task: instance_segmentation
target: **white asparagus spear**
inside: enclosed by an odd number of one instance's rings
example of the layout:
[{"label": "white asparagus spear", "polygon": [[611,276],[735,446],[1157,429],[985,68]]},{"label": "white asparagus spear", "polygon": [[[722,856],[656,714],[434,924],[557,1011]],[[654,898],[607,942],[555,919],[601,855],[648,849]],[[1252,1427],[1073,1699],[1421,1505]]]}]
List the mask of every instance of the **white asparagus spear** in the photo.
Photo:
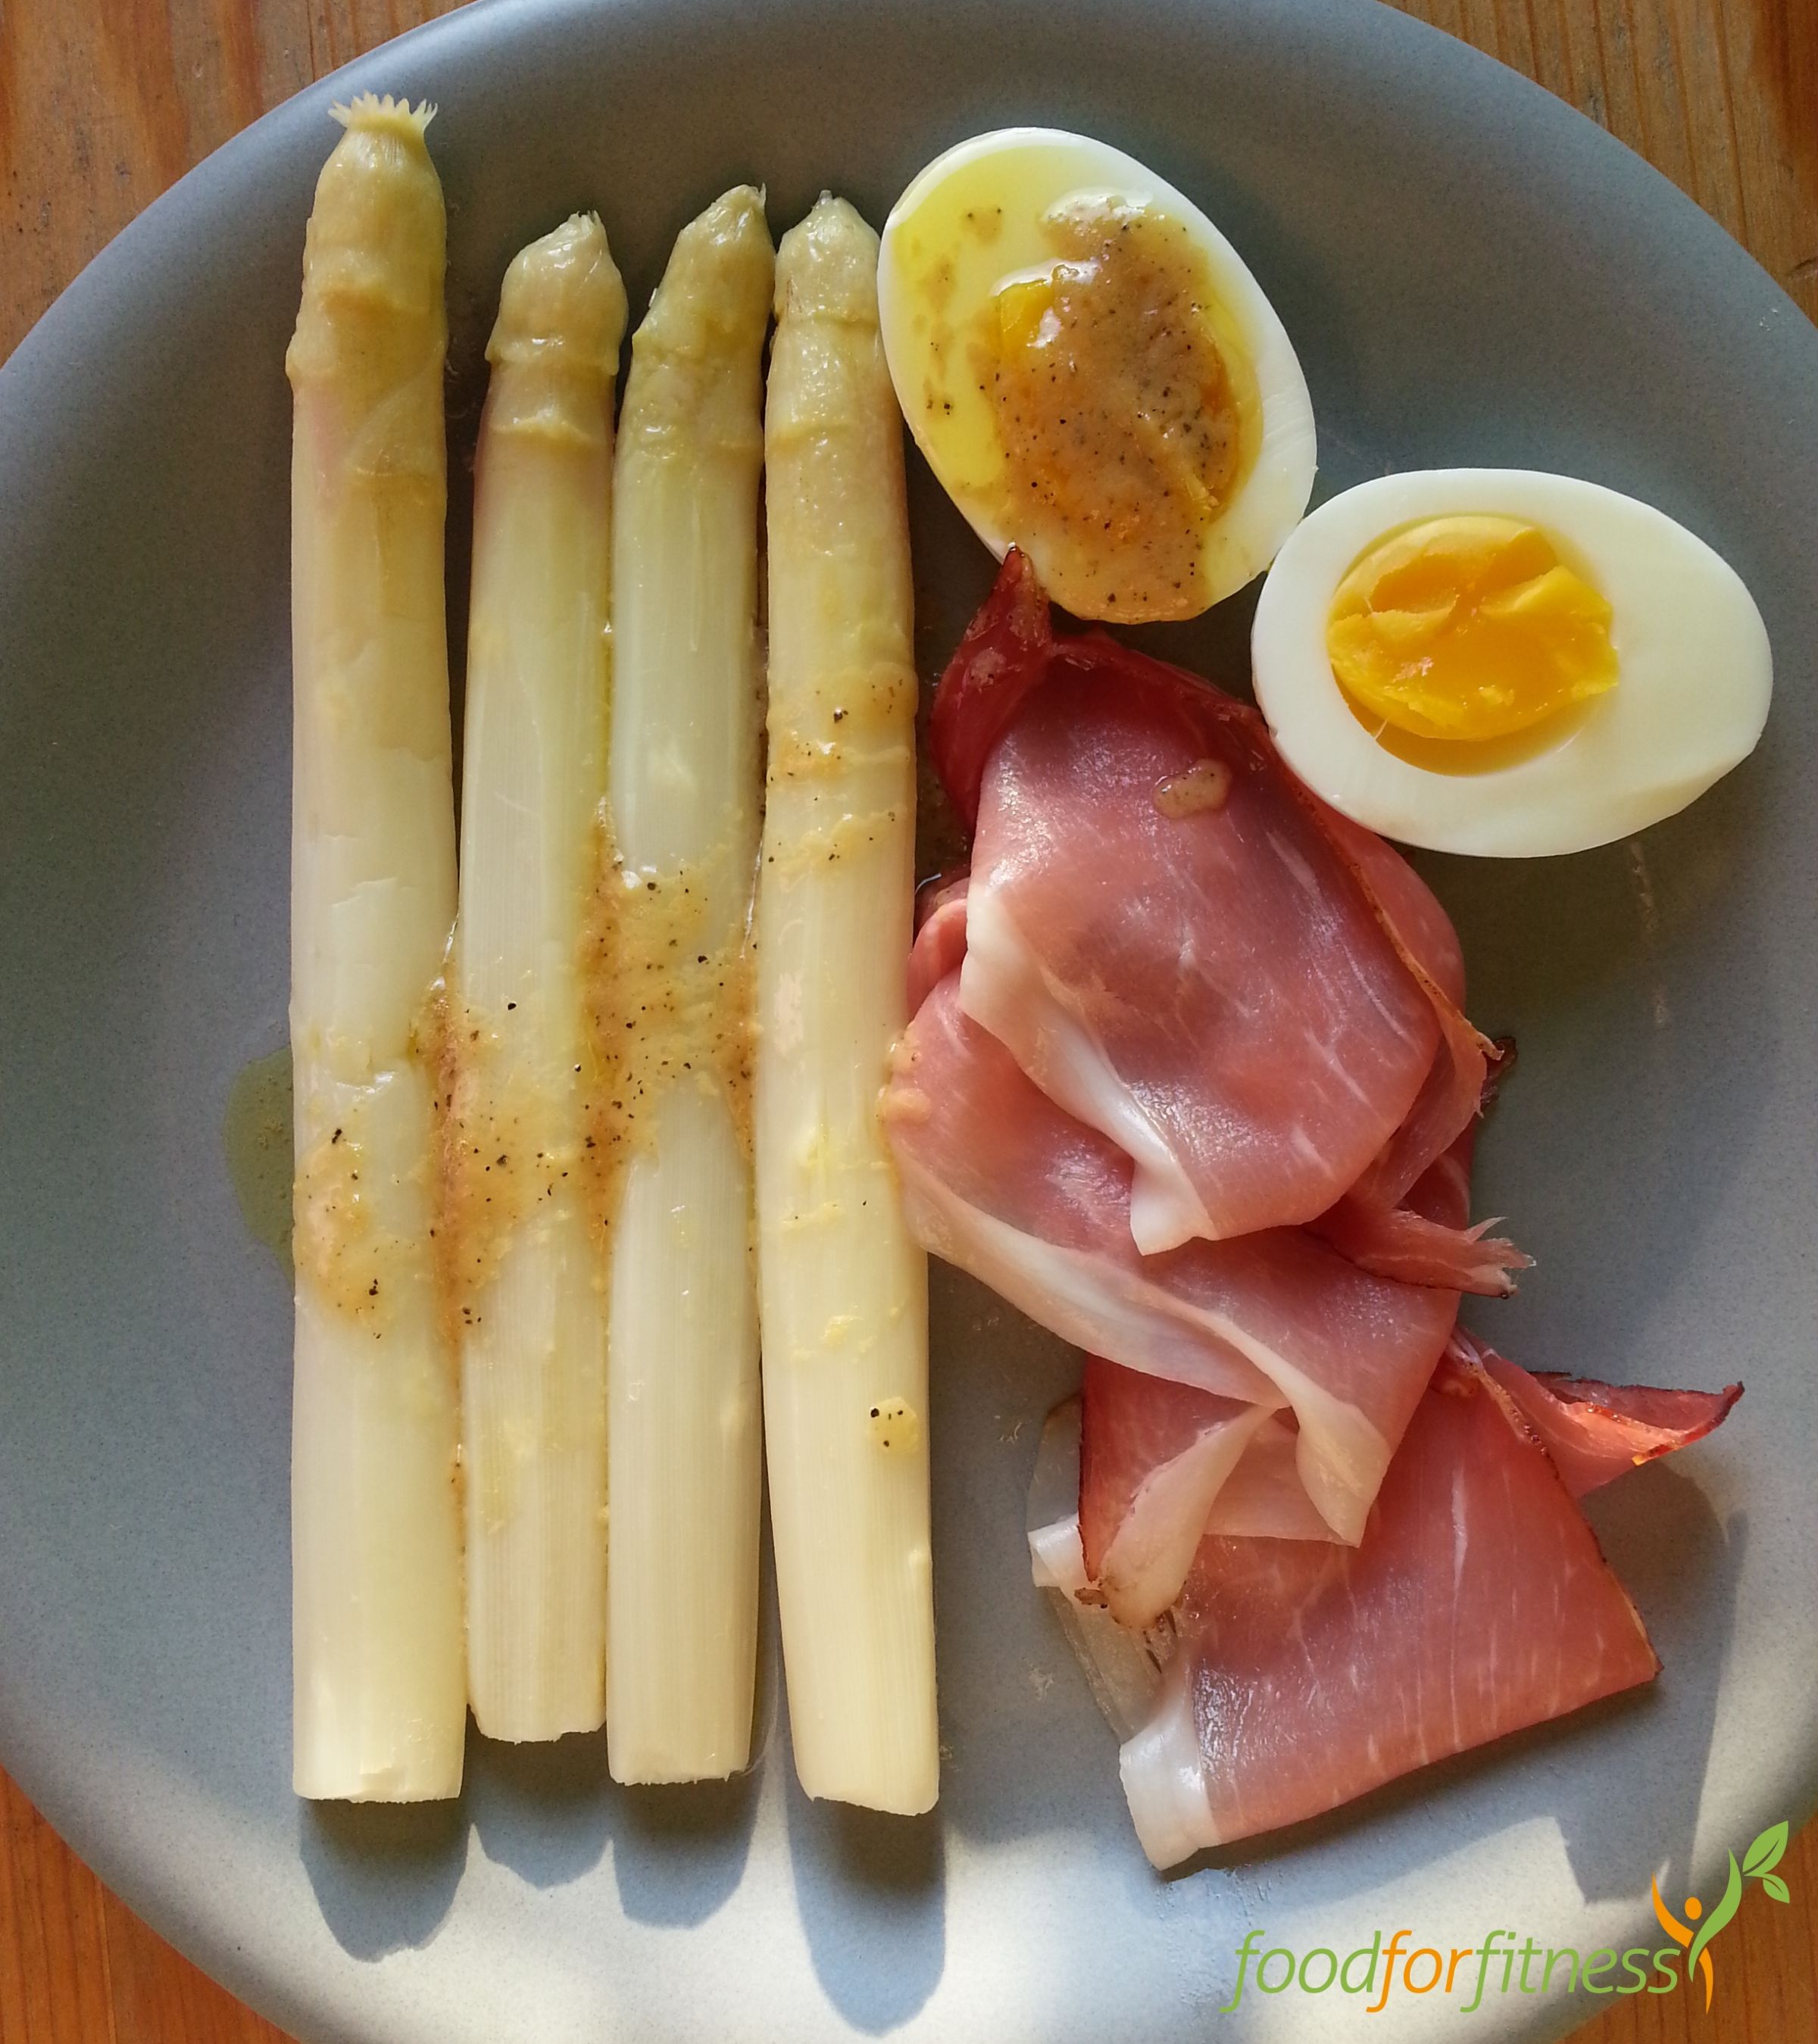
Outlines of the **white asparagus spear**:
[{"label": "white asparagus spear", "polygon": [[432,1254],[436,1189],[433,1050],[425,1024],[455,905],[455,874],[443,567],[445,463],[443,413],[444,218],[441,192],[423,140],[431,110],[366,97],[336,112],[348,129],[321,175],[308,232],[302,309],[286,365],[294,392],[293,563],[294,721],[290,1030],[294,1068],[296,1320],[293,1481],[294,1787],[304,1796],[413,1801],[455,1795],[460,1786],[465,1723],[455,1374]]},{"label": "white asparagus spear", "polygon": [[845,202],[824,198],[778,248],[776,329],[766,412],[770,650],[767,803],[756,916],[759,986],[755,1124],[765,1413],[771,1508],[793,1745],[806,1792],[891,1812],[925,1811],[938,1790],[928,1489],[925,1262],[906,1229],[876,1112],[890,1044],[903,1027],[913,881],[914,796],[912,597],[899,415],[878,341],[875,285],[878,237]]},{"label": "white asparagus spear", "polygon": [[486,1735],[517,1742],[597,1727],[604,1716],[605,1507],[605,1305],[584,1150],[592,1055],[583,1008],[582,947],[598,865],[598,815],[607,770],[612,407],[626,299],[598,219],[580,215],[521,252],[508,269],[488,352],[492,373],[479,441],[463,763],[460,900],[450,983],[449,1245],[461,1350],[466,1509],[468,1681],[476,1723]]},{"label": "white asparagus spear", "polygon": [[[725,1777],[748,1765],[752,1719],[761,1476],[758,1342],[746,1105],[749,1024],[745,947],[759,837],[760,701],[756,610],[762,355],[774,263],[760,194],[744,186],[727,194],[682,231],[632,348],[617,458],[614,550],[614,681],[609,796],[617,863],[605,877],[612,943],[598,1023],[616,1056],[620,1182],[612,1221],[609,1394],[611,1521],[607,1708],[611,1773],[619,1781],[649,1783]],[[646,984],[652,970],[668,983],[656,1002]]]}]

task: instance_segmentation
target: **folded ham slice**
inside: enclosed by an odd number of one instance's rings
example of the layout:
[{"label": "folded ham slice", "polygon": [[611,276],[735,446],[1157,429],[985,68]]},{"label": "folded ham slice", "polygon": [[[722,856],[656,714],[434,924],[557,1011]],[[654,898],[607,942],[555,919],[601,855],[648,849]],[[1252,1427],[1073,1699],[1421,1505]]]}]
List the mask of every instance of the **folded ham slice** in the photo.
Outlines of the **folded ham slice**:
[{"label": "folded ham slice", "polygon": [[1334,1535],[1313,1507],[1297,1468],[1297,1431],[1291,1421],[1255,1406],[1128,1369],[1101,1356],[1087,1360],[1083,1378],[1078,1519],[1086,1600],[1100,1600],[1121,1625],[1139,1630],[1152,1626],[1178,1599],[1206,1533],[1320,1540]]},{"label": "folded ham slice", "polygon": [[1628,1471],[1704,1438],[1724,1420],[1743,1392],[1739,1382],[1713,1392],[1616,1385],[1551,1373],[1530,1373],[1459,1329],[1448,1349],[1460,1362],[1480,1365],[1513,1400],[1546,1447],[1572,1495],[1581,1497]]},{"label": "folded ham slice", "polygon": [[1148,1722],[1123,1746],[1121,1777],[1141,1843],[1156,1865],[1324,1812],[1413,1769],[1652,1679],[1659,1665],[1642,1623],[1545,1449],[1514,1400],[1484,1367],[1459,1355],[1443,1362],[1409,1424],[1359,1545],[1209,1537],[1201,1545],[1174,1616],[1180,1638]]},{"label": "folded ham slice", "polygon": [[1144,1253],[1313,1220],[1349,1196],[1351,1235],[1368,1245],[1361,1214],[1389,1212],[1475,1115],[1489,1048],[1462,1015],[1462,965],[1449,922],[1421,881],[1389,846],[1329,811],[1285,769],[1254,709],[1098,633],[1056,637],[1032,570],[1014,552],[941,681],[930,728],[934,756],[952,797],[975,826],[960,993],[967,1014],[997,1038],[1049,1098],[1118,1146],[1132,1162],[1128,1225]]},{"label": "folded ham slice", "polygon": [[[1331,1537],[1310,1516],[1282,1446],[1293,1442],[1292,1416],[1271,1415],[1245,1429],[1243,1408],[1200,1389],[1158,1380],[1095,1355],[1086,1362],[1079,1425],[1078,1502],[1072,1537],[1080,1597],[1128,1628],[1144,1633],[1168,1616],[1169,1630],[1191,1618],[1190,1570],[1202,1585],[1214,1554],[1274,1570],[1284,1568],[1273,1541],[1252,1545],[1257,1534],[1296,1543]],[[1712,1393],[1621,1386],[1528,1373],[1455,1327],[1446,1350],[1452,1370],[1493,1379],[1523,1417],[1574,1498],[1638,1464],[1700,1439],[1721,1422],[1742,1392],[1739,1385]],[[1440,1219],[1462,1212],[1467,1200],[1471,1133],[1468,1129],[1429,1176],[1431,1208]],[[1327,1564],[1305,1555],[1286,1571],[1285,1596],[1301,1574],[1316,1585]],[[1291,1603],[1282,1620],[1291,1630],[1301,1619]],[[1419,1451],[1413,1427],[1399,1454]],[[1050,1545],[1067,1537],[1058,1529],[1047,1529]],[[1380,1537],[1374,1518],[1366,1540]]]},{"label": "folded ham slice", "polygon": [[[1294,1478],[1293,1421],[1272,1417],[1242,1435],[1240,1466],[1231,1448],[1239,1430],[1228,1401],[1186,1385],[1165,1383],[1099,1356],[1088,1357],[1083,1377],[1078,1520],[1084,1570],[1095,1596],[1126,1627],[1147,1627],[1177,1600],[1204,1533],[1306,1539],[1332,1537]],[[1399,1259],[1417,1264],[1408,1282],[1432,1283],[1432,1261],[1455,1262],[1461,1250],[1474,1250],[1482,1232],[1459,1228],[1469,1207],[1474,1121],[1413,1189],[1408,1207],[1382,1216],[1367,1245],[1371,1255],[1351,1258],[1386,1276],[1403,1278]],[[1478,1347],[1455,1327],[1447,1347],[1463,1362],[1482,1362],[1521,1381],[1502,1381],[1526,1412],[1545,1397],[1527,1373]],[[1333,1215],[1314,1223],[1314,1231],[1329,1240]],[[1514,1256],[1509,1244],[1491,1243],[1485,1250]],[[1407,1235],[1405,1252],[1397,1248],[1398,1231]],[[1548,1424],[1534,1422],[1550,1446]]]},{"label": "folded ham slice", "polygon": [[968,877],[963,872],[955,875],[942,874],[918,890],[915,936],[908,972],[908,1011],[912,1016],[940,982],[963,963],[966,947]]},{"label": "folded ham slice", "polygon": [[1269,1408],[1125,1370],[1101,1358],[1088,1358],[1083,1383],[1078,1520],[1084,1572],[1119,1623],[1140,1629],[1152,1624],[1178,1596],[1213,1509]]},{"label": "folded ham slice", "polygon": [[[1386,1281],[1360,1270],[1304,1230],[1276,1228],[1220,1242],[1192,1241],[1159,1256],[1139,1255],[1129,1228],[1132,1161],[1110,1140],[1068,1115],[1031,1082],[1004,1047],[963,1012],[957,974],[948,974],[921,1004],[895,1057],[881,1107],[912,1227],[928,1250],[976,1275],[1035,1319],[1087,1350],[1251,1408],[1254,1452],[1224,1470],[1253,1511],[1290,1492],[1299,1531],[1321,1525],[1341,1540],[1357,1540],[1389,1459],[1451,1330],[1456,1295]],[[1195,1497],[1216,1492],[1220,1458],[1209,1447],[1197,1470]],[[1293,1414],[1293,1432],[1264,1423],[1274,1413]]]}]

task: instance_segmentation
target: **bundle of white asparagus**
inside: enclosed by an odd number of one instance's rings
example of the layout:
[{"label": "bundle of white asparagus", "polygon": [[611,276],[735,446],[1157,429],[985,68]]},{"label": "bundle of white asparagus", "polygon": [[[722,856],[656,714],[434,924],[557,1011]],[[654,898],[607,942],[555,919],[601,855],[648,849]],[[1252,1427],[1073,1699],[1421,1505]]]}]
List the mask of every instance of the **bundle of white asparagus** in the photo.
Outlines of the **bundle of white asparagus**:
[{"label": "bundle of white asparagus", "polygon": [[[927,1496],[925,1272],[903,1224],[875,1106],[903,1007],[914,829],[910,591],[899,418],[876,334],[876,238],[848,206],[825,198],[773,255],[759,192],[732,190],[683,231],[634,345],[615,468],[612,407],[625,300],[598,219],[582,214],[522,252],[505,279],[476,467],[458,920],[444,615],[443,207],[423,140],[429,110],[363,98],[319,182],[290,374],[296,392],[292,1041],[296,1070],[295,1783],[302,1795],[414,1799],[459,1791],[466,1703],[490,1736],[545,1740],[605,1723],[614,1776],[644,1783],[725,1776],[749,1764],[757,1612],[760,1299],[772,1508],[795,1755],[807,1791],[896,1812],[927,1809],[937,1788]],[[771,640],[768,778],[763,786],[758,482],[768,471]],[[760,367],[774,279],[778,323],[767,402]]]}]

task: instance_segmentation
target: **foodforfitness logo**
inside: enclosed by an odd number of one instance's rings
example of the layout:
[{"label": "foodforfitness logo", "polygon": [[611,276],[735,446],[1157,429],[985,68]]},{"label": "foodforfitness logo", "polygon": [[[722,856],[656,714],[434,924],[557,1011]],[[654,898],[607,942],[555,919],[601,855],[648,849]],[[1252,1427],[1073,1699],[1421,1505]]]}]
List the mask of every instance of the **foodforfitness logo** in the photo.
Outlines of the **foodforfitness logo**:
[{"label": "foodforfitness logo", "polygon": [[1397,1929],[1385,1946],[1382,1932],[1343,1959],[1330,1948],[1314,1948],[1301,1955],[1285,1946],[1256,1950],[1265,1933],[1252,1929],[1237,1949],[1238,1973],[1231,1998],[1217,2012],[1231,2013],[1240,2006],[1247,1986],[1272,1996],[1293,1988],[1318,1996],[1336,1986],[1344,1995],[1378,1995],[1364,2012],[1382,2013],[1396,1985],[1416,1998],[1441,1990],[1447,1996],[1470,1993],[1459,2012],[1469,2014],[1481,2008],[1488,1992],[1540,1994],[1562,1984],[1568,1992],[1666,1995],[1697,1974],[1709,2010],[1716,1979],[1709,1946],[1737,1912],[1748,1880],[1755,1880],[1778,1902],[1790,1901],[1787,1884],[1774,1870],[1787,1846],[1789,1824],[1785,1820],[1758,1835],[1739,1862],[1732,1851],[1724,1893],[1708,1912],[1696,1895],[1684,1900],[1683,1920],[1666,1908],[1656,1881],[1651,1885],[1655,1915],[1674,1942],[1661,1948],[1597,1949],[1583,1956],[1574,1947],[1543,1949],[1529,1938],[1518,1946],[1514,1931],[1490,1931],[1479,1946],[1463,1948],[1409,1947],[1412,1929]]}]

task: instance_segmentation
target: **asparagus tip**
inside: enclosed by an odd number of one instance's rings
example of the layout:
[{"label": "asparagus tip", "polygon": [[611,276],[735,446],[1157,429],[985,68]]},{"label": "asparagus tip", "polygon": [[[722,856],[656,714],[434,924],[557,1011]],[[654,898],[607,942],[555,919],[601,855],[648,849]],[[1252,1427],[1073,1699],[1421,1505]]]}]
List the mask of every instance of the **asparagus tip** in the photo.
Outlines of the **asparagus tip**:
[{"label": "asparagus tip", "polygon": [[369,92],[356,96],[350,102],[336,102],[329,108],[331,117],[348,130],[408,132],[421,140],[438,109],[426,99],[413,106],[409,99]]}]

